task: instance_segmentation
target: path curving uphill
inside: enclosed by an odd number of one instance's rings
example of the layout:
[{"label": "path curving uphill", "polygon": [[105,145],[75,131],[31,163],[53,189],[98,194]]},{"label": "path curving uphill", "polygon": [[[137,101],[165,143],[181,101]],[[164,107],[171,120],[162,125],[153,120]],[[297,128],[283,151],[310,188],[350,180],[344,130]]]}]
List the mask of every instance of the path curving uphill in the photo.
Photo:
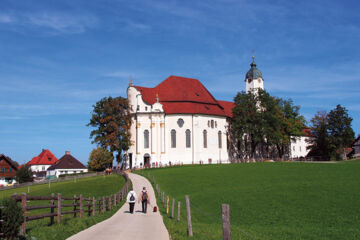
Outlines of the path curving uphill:
[{"label": "path curving uphill", "polygon": [[[169,234],[163,222],[162,217],[158,211],[156,213],[152,212],[152,207],[148,206],[147,214],[143,214],[141,211],[141,203],[136,202],[135,207],[134,214],[129,214],[129,206],[127,202],[110,218],[76,234],[67,239],[72,240],[106,240],[123,239],[121,240],[131,239],[135,240],[139,239],[169,240]],[[153,188],[147,179],[139,175],[130,173],[129,177],[133,184],[133,188],[138,195],[144,186],[145,186],[149,194],[152,206],[156,205],[156,200]]]}]

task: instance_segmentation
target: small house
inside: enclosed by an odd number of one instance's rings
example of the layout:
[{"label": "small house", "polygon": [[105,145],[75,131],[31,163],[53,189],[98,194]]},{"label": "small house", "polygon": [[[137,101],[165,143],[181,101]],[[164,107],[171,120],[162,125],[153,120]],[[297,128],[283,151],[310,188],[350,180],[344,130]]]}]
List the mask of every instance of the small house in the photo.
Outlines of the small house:
[{"label": "small house", "polygon": [[30,161],[25,165],[29,165],[31,170],[34,174],[34,177],[41,178],[45,178],[47,169],[52,165],[58,161],[58,160],[51,151],[47,149],[43,149],[41,153],[37,156],[33,157],[31,161]]},{"label": "small house", "polygon": [[63,174],[74,174],[79,173],[88,172],[88,168],[70,154],[70,151],[66,151],[64,156],[62,157],[55,163],[47,169],[47,177],[55,176],[58,177]]},{"label": "small house", "polygon": [[359,158],[360,156],[360,135],[358,135],[358,136],[354,141],[351,147],[352,147],[352,151],[349,154],[350,157],[355,158]]},{"label": "small house", "polygon": [[16,183],[15,177],[18,169],[18,165],[17,162],[11,160],[11,158],[6,156],[2,154],[0,154],[0,186],[7,186]]}]

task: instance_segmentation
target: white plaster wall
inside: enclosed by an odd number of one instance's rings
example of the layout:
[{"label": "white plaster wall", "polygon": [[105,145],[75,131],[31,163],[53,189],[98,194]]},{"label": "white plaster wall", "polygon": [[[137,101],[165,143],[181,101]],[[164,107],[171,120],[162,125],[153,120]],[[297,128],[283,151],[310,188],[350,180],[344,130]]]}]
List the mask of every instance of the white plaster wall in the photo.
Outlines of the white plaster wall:
[{"label": "white plaster wall", "polygon": [[299,137],[294,137],[295,141],[293,140],[291,140],[290,149],[291,154],[291,158],[295,158],[306,157],[310,150],[306,150],[309,145],[306,140],[310,138],[305,136],[301,136]]},{"label": "white plaster wall", "polygon": [[[88,172],[88,169],[55,169],[57,170],[53,170],[47,171],[47,176],[56,175],[56,177],[59,177],[59,175],[64,174],[74,174],[75,172],[78,173],[84,172]],[[67,171],[66,173],[64,172]]]},{"label": "white plaster wall", "polygon": [[257,78],[259,79],[254,79],[249,83],[247,79],[246,82],[246,92],[249,92],[251,90],[261,88],[259,89],[264,89],[264,85],[263,80],[262,78]]},{"label": "white plaster wall", "polygon": [[[43,171],[45,171],[52,165],[31,165],[30,168],[33,172]],[[44,170],[43,169],[44,166]]]}]

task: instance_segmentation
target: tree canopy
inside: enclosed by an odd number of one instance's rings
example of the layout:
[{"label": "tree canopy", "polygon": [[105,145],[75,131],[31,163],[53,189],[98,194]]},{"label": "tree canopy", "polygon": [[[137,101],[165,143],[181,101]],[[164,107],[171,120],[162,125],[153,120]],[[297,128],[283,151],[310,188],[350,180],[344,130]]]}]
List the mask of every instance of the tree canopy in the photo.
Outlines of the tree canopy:
[{"label": "tree canopy", "polygon": [[312,139],[310,140],[311,148],[310,156],[316,156],[321,158],[324,160],[332,159],[333,160],[340,160],[343,153],[344,155],[344,148],[349,147],[354,140],[355,135],[353,130],[351,126],[352,118],[348,114],[347,108],[340,106],[342,105],[338,105],[328,113],[326,111],[318,112],[311,120],[311,129]]},{"label": "tree canopy", "polygon": [[294,106],[292,100],[285,100],[272,96],[264,90],[259,90],[256,92],[240,92],[234,99],[233,117],[229,127],[229,131],[231,142],[236,143],[231,146],[231,153],[235,153],[236,158],[244,159],[248,158],[253,159],[274,158],[278,157],[282,158],[289,153],[289,149],[290,141],[292,136],[300,136],[305,126],[305,122],[304,117],[299,114],[300,106]]},{"label": "tree canopy", "polygon": [[113,162],[114,158],[113,154],[106,149],[99,147],[97,148],[92,150],[92,151],[89,157],[89,161],[88,164],[90,169],[94,171],[102,171],[109,167],[111,167]]},{"label": "tree canopy", "polygon": [[96,103],[93,107],[92,116],[88,125],[86,125],[96,128],[90,132],[90,138],[94,138],[93,139],[92,143],[96,143],[96,144],[104,149],[106,149],[113,154],[116,153],[116,159],[118,164],[123,161],[122,152],[128,150],[131,144],[130,140],[130,136],[131,118],[129,110],[129,105],[127,99],[120,97],[115,98],[109,97],[105,97]]},{"label": "tree canopy", "polygon": [[21,183],[28,182],[32,182],[33,180],[33,173],[29,165],[25,165],[17,171],[15,178],[17,182]]}]

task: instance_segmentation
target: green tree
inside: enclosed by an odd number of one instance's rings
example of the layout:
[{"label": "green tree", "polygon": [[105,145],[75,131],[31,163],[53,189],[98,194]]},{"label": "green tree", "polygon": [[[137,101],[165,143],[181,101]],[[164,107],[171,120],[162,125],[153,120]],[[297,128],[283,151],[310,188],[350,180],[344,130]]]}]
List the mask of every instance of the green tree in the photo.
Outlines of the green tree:
[{"label": "green tree", "polygon": [[17,182],[21,183],[28,182],[32,182],[33,180],[33,173],[29,165],[25,165],[17,171],[15,178]]},{"label": "green tree", "polygon": [[106,149],[113,154],[116,153],[116,160],[118,164],[123,161],[122,152],[128,150],[131,144],[130,139],[130,134],[131,118],[129,110],[129,105],[127,99],[120,97],[115,98],[109,97],[105,97],[96,103],[93,107],[92,116],[88,125],[95,128],[90,134],[90,138],[94,138],[92,142],[97,144],[104,149]]},{"label": "green tree", "polygon": [[327,112],[325,111],[320,111],[315,114],[315,115],[310,121],[311,125],[310,126],[311,133],[311,137],[308,141],[310,144],[309,149],[312,149],[311,150],[308,155],[308,156],[315,157],[320,157],[324,160],[329,160],[330,155],[329,140],[328,131],[327,133],[328,125],[328,121]]},{"label": "green tree", "polygon": [[332,159],[339,160],[341,159],[341,156],[344,152],[344,148],[349,147],[354,140],[355,135],[353,130],[351,126],[352,118],[348,114],[348,110],[340,105],[336,105],[335,109],[331,110],[327,116],[328,120],[327,132],[329,136],[330,150],[331,151],[330,156]]},{"label": "green tree", "polygon": [[102,171],[109,167],[111,167],[113,162],[114,158],[113,154],[106,149],[104,149],[100,147],[97,148],[92,150],[91,154],[90,152],[89,160],[88,164],[90,169],[94,171]]}]

